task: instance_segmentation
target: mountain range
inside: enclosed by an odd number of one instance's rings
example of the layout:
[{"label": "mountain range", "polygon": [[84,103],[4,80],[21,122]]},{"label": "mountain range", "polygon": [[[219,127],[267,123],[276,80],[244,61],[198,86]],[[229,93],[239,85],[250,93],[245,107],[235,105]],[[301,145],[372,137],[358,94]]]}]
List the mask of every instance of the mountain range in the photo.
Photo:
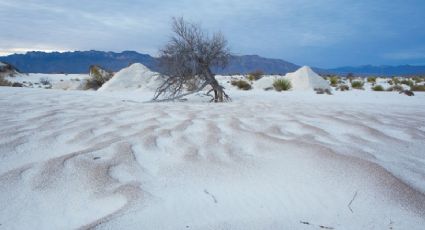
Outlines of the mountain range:
[{"label": "mountain range", "polygon": [[[141,63],[155,71],[160,71],[158,64],[158,59],[147,54],[143,54],[133,51],[125,51],[120,53],[97,51],[93,51],[55,52],[48,53],[35,51],[22,54],[16,54],[0,57],[0,61],[11,64],[24,73],[87,73],[90,65],[98,65],[111,71],[117,71],[134,63]],[[257,55],[244,55],[240,56],[232,55],[229,64],[225,69],[214,68],[214,72],[218,74],[245,74],[256,70],[260,70],[268,74],[285,74],[297,70],[301,66],[279,59],[274,59],[261,57]],[[329,69],[313,68],[316,72],[324,74],[344,74],[352,73],[358,75],[384,75],[388,76],[395,75],[410,75],[425,74],[425,66],[413,66],[409,65],[397,66],[369,66],[349,67],[344,67]]]}]

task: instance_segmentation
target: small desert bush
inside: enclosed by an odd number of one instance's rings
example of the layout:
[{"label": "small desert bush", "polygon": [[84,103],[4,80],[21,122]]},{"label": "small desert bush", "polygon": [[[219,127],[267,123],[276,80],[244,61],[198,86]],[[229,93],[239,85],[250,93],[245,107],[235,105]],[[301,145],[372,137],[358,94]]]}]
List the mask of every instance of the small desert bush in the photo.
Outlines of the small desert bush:
[{"label": "small desert bush", "polygon": [[349,91],[350,89],[350,87],[349,86],[344,84],[345,85],[340,85],[335,89],[342,91]]},{"label": "small desert bush", "polygon": [[420,83],[424,81],[424,79],[420,77],[413,77],[412,79],[416,84]]},{"label": "small desert bush", "polygon": [[333,76],[329,78],[330,84],[331,86],[336,87],[339,81],[339,78],[335,76]]},{"label": "small desert bush", "polygon": [[102,85],[104,83],[102,83],[98,81],[94,78],[90,78],[86,80],[84,87],[85,90],[93,89],[95,90],[99,89]]},{"label": "small desert bush", "polygon": [[355,77],[353,73],[348,73],[346,77],[349,81],[351,83],[353,80],[354,82]]},{"label": "small desert bush", "polygon": [[10,86],[13,84],[11,82],[3,78],[5,77],[1,76],[0,77],[0,86]]},{"label": "small desert bush", "polygon": [[47,86],[47,85],[51,85],[51,80],[50,79],[46,77],[43,77],[39,79],[39,81],[42,85]]},{"label": "small desert bush", "polygon": [[376,79],[378,78],[375,77],[368,77],[367,80],[368,83],[376,83]]},{"label": "small desert bush", "polygon": [[400,80],[396,77],[395,76],[392,80],[395,85],[396,85],[400,84]]},{"label": "small desert bush", "polygon": [[278,79],[274,81],[273,86],[274,87],[276,91],[286,91],[291,89],[292,87],[292,86],[291,82],[287,79]]},{"label": "small desert bush", "polygon": [[425,91],[425,85],[412,85],[410,90],[413,91]]},{"label": "small desert bush", "polygon": [[402,86],[398,85],[395,85],[390,87],[386,90],[389,91],[395,91],[399,92],[404,90]]},{"label": "small desert bush", "polygon": [[405,79],[403,80],[399,83],[404,84],[409,86],[413,86],[414,84],[415,83],[411,80]]},{"label": "small desert bush", "polygon": [[23,87],[24,85],[23,84],[18,82],[14,82],[14,84],[13,82],[11,86],[14,87]]},{"label": "small desert bush", "polygon": [[363,81],[352,81],[351,84],[352,88],[357,89],[363,89],[364,83]]},{"label": "small desert bush", "polygon": [[[103,70],[101,67],[97,66],[90,66],[90,78],[86,80],[86,82],[84,88],[85,90],[92,89],[96,90],[99,88],[105,83],[110,80],[113,76],[114,75],[110,72]],[[79,81],[80,79],[76,80]]]},{"label": "small desert bush", "polygon": [[317,93],[315,94],[325,94],[325,93],[329,95],[332,95],[332,93],[330,89],[316,88],[313,90]]},{"label": "small desert bush", "polygon": [[381,85],[376,85],[372,87],[372,90],[375,91],[384,91],[385,90],[383,86]]},{"label": "small desert bush", "polygon": [[247,80],[254,81],[258,80],[262,78],[264,74],[262,71],[258,70],[250,73],[249,73],[247,78],[249,79]]},{"label": "small desert bush", "polygon": [[235,86],[239,89],[244,90],[250,90],[252,87],[247,81],[243,80],[233,80],[232,82],[231,80],[231,85]]}]

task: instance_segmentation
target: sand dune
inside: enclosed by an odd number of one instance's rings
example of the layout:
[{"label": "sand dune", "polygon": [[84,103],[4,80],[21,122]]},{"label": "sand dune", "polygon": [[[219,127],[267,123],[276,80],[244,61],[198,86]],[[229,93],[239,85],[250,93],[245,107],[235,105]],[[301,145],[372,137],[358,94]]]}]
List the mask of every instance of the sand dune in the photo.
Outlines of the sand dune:
[{"label": "sand dune", "polygon": [[[88,229],[359,229],[421,229],[425,224],[425,159],[423,152],[425,145],[424,94],[414,98],[382,99],[386,97],[401,98],[397,93],[386,96],[379,95],[369,101],[348,103],[343,94],[310,99],[312,95],[271,93],[259,99],[233,92],[234,102],[224,104],[192,103],[141,103],[147,96],[134,97],[96,92],[66,92],[50,90],[1,88],[0,93],[1,124],[0,137],[0,227],[11,229]],[[402,105],[396,100],[412,100]]]}]

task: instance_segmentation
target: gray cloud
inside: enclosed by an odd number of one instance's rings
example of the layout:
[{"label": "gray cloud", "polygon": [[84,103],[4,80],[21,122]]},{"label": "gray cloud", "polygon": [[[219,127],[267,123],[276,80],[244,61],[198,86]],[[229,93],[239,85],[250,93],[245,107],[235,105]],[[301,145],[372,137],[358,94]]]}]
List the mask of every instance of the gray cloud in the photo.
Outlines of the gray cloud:
[{"label": "gray cloud", "polygon": [[182,16],[201,25],[210,31],[221,30],[228,38],[232,51],[237,54],[259,54],[263,56],[281,58],[298,63],[327,67],[332,66],[354,64],[383,64],[387,62],[397,62],[396,55],[390,57],[382,54],[405,49],[413,50],[422,45],[425,38],[423,14],[425,7],[424,1],[396,0],[390,2],[382,0],[369,1],[363,0],[266,0],[262,1],[252,0],[218,0],[204,1],[184,0],[180,1],[128,0],[115,1],[93,0],[89,1],[85,0],[61,1],[53,0],[1,0],[0,9],[2,34],[0,38],[0,54],[16,51],[35,50],[83,50],[92,49],[118,51],[127,50],[135,50],[156,55],[157,51],[168,39],[170,18],[174,16]]}]

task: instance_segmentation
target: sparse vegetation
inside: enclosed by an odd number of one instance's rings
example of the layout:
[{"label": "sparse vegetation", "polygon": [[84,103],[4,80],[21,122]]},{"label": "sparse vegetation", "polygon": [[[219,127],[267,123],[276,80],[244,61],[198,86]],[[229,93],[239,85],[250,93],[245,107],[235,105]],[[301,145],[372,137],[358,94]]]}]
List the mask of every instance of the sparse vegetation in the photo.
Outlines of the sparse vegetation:
[{"label": "sparse vegetation", "polygon": [[403,80],[399,83],[404,84],[409,86],[413,86],[414,84],[415,83],[411,80],[405,79]]},{"label": "sparse vegetation", "polygon": [[414,96],[414,95],[413,91],[409,90],[404,90],[399,92],[400,94],[404,94],[408,96]]},{"label": "sparse vegetation", "polygon": [[329,95],[332,95],[332,91],[331,93],[330,89],[316,88],[313,90],[317,93],[315,94],[325,94],[325,93]]},{"label": "sparse vegetation", "polygon": [[87,90],[92,89],[96,90],[100,88],[102,84],[99,82],[95,80],[97,79],[92,78],[88,78],[90,79],[87,79],[84,86],[84,90]]},{"label": "sparse vegetation", "polygon": [[273,86],[275,89],[275,90],[280,92],[281,91],[286,91],[291,89],[292,87],[292,86],[291,82],[287,79],[278,79],[274,81]]},{"label": "sparse vegetation", "polygon": [[18,82],[14,82],[13,84],[12,82],[12,87],[23,87],[24,85],[23,84]]},{"label": "sparse vegetation", "polygon": [[12,83],[9,81],[5,79],[4,78],[4,77],[0,75],[0,86],[11,86]]},{"label": "sparse vegetation", "polygon": [[355,89],[364,89],[363,86],[364,86],[364,82],[362,81],[352,81],[351,84],[352,88]]},{"label": "sparse vegetation", "polygon": [[43,77],[39,79],[39,81],[42,85],[46,86],[51,85],[51,80],[50,79],[46,77]]},{"label": "sparse vegetation", "polygon": [[262,78],[264,74],[261,70],[259,70],[249,73],[247,78],[249,79],[247,80],[254,81],[258,80]]},{"label": "sparse vegetation", "polygon": [[412,79],[416,84],[420,83],[424,81],[424,79],[420,77],[413,77]]},{"label": "sparse vegetation", "polygon": [[336,87],[339,82],[339,78],[337,76],[333,76],[329,78],[330,84],[331,86]]},{"label": "sparse vegetation", "polygon": [[413,91],[423,91],[421,92],[425,91],[425,85],[415,85],[411,86],[410,90]]},{"label": "sparse vegetation", "polygon": [[[85,90],[92,89],[96,90],[102,86],[102,85],[113,77],[113,75],[112,73],[105,70],[98,66],[91,66],[90,69],[90,78],[86,80],[86,82],[84,88]],[[79,77],[75,79],[71,79],[74,81],[80,81]]]},{"label": "sparse vegetation", "polygon": [[385,91],[384,87],[381,85],[376,85],[372,87],[372,90],[375,91]]},{"label": "sparse vegetation", "polygon": [[398,85],[395,85],[390,87],[386,90],[389,91],[395,91],[399,92],[404,90],[402,86]]},{"label": "sparse vegetation", "polygon": [[239,89],[244,90],[250,90],[252,87],[247,81],[243,80],[233,80],[232,82],[231,80],[231,85],[235,86]]},{"label": "sparse vegetation", "polygon": [[394,84],[396,85],[400,84],[400,80],[396,77],[395,77],[392,79]]},{"label": "sparse vegetation", "polygon": [[368,83],[376,83],[376,79],[378,78],[375,77],[368,77],[367,80]]},{"label": "sparse vegetation", "polygon": [[346,78],[348,79],[350,83],[354,80],[354,76],[355,77],[353,73],[348,73],[350,74],[347,74]]},{"label": "sparse vegetation", "polygon": [[344,85],[339,85],[336,89],[336,90],[345,91],[349,91],[350,89],[351,88],[347,85],[343,84]]}]

